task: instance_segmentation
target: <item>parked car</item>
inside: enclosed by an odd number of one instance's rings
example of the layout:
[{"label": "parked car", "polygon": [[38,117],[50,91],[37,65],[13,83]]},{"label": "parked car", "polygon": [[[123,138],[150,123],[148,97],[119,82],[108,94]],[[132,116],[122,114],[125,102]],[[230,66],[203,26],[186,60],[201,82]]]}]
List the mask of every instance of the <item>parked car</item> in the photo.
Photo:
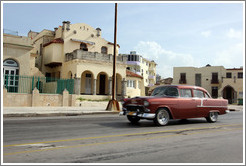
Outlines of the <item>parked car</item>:
[{"label": "parked car", "polygon": [[225,114],[230,111],[228,111],[228,100],[222,99],[215,99],[211,98],[210,94],[203,88],[195,86],[174,85],[170,85],[166,86],[160,86],[155,88],[152,92],[151,96],[130,98],[126,98],[122,103],[122,110],[119,115],[123,115],[127,116],[128,120],[133,123],[137,123],[140,119],[144,119],[153,120],[156,125],[161,126],[167,125],[170,119],[181,119],[196,118],[205,117],[208,122],[213,123],[217,121],[219,115]]}]

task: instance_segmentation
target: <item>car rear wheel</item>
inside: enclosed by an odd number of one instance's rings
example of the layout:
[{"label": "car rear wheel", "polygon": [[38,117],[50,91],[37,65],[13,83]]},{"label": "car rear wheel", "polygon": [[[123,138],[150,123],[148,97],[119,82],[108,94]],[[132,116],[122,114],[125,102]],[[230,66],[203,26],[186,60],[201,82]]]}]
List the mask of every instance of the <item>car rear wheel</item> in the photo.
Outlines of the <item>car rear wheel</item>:
[{"label": "car rear wheel", "polygon": [[139,122],[140,120],[140,118],[136,116],[129,116],[128,114],[127,118],[131,123],[135,124]]},{"label": "car rear wheel", "polygon": [[160,109],[157,111],[155,119],[154,118],[154,123],[159,126],[164,126],[168,124],[170,117],[168,111],[166,109],[162,108],[163,109]]},{"label": "car rear wheel", "polygon": [[216,112],[210,112],[208,117],[206,117],[206,119],[209,123],[213,123],[217,121],[218,117],[218,113]]}]

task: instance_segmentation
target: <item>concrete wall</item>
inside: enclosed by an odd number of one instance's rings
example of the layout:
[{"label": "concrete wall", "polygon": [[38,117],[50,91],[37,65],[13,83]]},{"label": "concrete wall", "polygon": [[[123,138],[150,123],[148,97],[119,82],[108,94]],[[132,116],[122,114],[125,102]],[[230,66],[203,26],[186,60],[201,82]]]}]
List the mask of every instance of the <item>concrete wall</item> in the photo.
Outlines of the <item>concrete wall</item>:
[{"label": "concrete wall", "polygon": [[3,102],[3,106],[6,107],[38,107],[43,106],[41,107],[50,106],[55,106],[53,107],[60,106],[70,106],[75,105],[75,99],[73,102],[72,98],[72,95],[69,95],[68,91],[65,90],[62,95],[60,94],[42,94],[35,88],[32,93],[33,94],[15,93],[8,93],[6,89],[4,87],[3,92],[3,97],[4,95]]}]

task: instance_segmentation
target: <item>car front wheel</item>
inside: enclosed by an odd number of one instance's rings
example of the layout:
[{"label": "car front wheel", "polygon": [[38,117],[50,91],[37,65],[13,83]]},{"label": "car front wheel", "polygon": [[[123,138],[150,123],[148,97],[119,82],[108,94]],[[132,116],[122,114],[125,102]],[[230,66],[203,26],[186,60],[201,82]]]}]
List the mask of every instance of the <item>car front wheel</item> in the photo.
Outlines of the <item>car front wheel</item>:
[{"label": "car front wheel", "polygon": [[127,115],[127,118],[131,123],[135,124],[139,122],[140,120],[140,118],[136,116],[131,116]]},{"label": "car front wheel", "polygon": [[163,109],[159,109],[156,114],[156,116],[154,120],[154,123],[159,126],[163,126],[168,124],[170,117],[168,111],[166,109],[162,108]]},{"label": "car front wheel", "polygon": [[213,123],[217,121],[218,117],[218,113],[216,112],[210,112],[208,117],[206,117],[206,119],[209,123]]}]

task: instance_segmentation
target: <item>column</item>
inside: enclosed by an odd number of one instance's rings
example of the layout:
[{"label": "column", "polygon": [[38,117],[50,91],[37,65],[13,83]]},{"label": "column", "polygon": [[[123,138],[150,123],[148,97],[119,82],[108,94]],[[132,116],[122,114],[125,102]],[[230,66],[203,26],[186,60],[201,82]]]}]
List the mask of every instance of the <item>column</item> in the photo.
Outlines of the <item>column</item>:
[{"label": "column", "polygon": [[108,85],[109,89],[109,95],[112,95],[112,77],[109,77],[109,87]]},{"label": "column", "polygon": [[32,107],[38,106],[42,106],[40,104],[39,97],[40,99],[39,90],[35,87],[33,91],[32,92]]},{"label": "column", "polygon": [[80,95],[80,92],[81,80],[80,78],[74,78],[74,94]]},{"label": "column", "polygon": [[126,86],[127,80],[126,82],[125,78],[123,78],[122,83],[122,89],[121,87],[122,91],[122,97],[124,98],[126,95]]},{"label": "column", "polygon": [[96,89],[97,83],[97,79],[94,79],[93,84],[94,85],[93,88],[93,95],[96,95]]},{"label": "column", "polygon": [[69,93],[66,88],[65,90],[64,88],[63,94],[62,98],[63,97],[62,105],[66,107],[69,106]]}]

